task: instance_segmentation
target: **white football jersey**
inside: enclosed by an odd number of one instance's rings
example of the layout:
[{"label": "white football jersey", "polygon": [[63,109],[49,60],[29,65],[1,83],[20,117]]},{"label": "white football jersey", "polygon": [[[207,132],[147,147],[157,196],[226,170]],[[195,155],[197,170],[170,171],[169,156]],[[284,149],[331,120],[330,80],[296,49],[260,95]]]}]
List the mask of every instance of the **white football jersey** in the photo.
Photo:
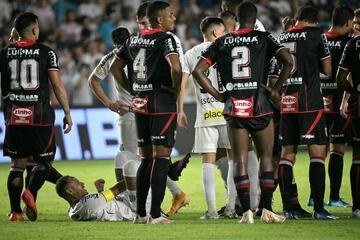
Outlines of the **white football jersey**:
[{"label": "white football jersey", "polygon": [[[102,80],[104,79],[111,73],[110,70],[111,63],[115,55],[116,48],[114,50],[110,52],[101,59],[101,60],[95,69],[94,68],[93,74],[97,77]],[[122,87],[118,82],[114,80],[116,89],[117,91],[117,99],[121,101],[130,106],[132,105],[132,97],[129,92]],[[122,116],[118,116],[119,120],[131,120],[135,121],[135,118],[134,113],[128,112],[130,113],[127,113]]]},{"label": "white football jersey", "polygon": [[[222,114],[224,108],[224,104],[218,101],[211,95],[203,91],[200,86],[193,78],[191,74],[195,68],[196,65],[202,53],[210,46],[211,42],[205,42],[196,46],[185,53],[184,62],[182,71],[185,73],[190,74],[190,81],[192,81],[194,85],[196,95],[197,109],[197,114],[196,118],[195,127],[204,127],[220,125],[225,125],[226,123]],[[225,92],[221,83],[220,75],[216,69],[212,65],[206,74],[209,79],[214,87],[220,92]]]},{"label": "white football jersey", "polygon": [[128,201],[114,199],[108,202],[106,200],[104,196],[100,193],[94,194],[89,194],[80,199],[80,201],[73,207],[69,208],[69,215],[72,220],[79,221],[114,221],[133,220],[135,213],[131,208]]}]

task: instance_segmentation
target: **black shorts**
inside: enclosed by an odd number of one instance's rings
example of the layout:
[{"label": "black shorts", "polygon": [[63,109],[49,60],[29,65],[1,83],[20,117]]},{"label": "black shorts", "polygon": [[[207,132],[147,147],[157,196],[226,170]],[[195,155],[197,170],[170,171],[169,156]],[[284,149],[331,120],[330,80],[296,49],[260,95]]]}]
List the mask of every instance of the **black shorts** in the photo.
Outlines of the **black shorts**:
[{"label": "black shorts", "polygon": [[351,122],[350,124],[348,134],[349,132],[349,145],[350,145],[354,148],[360,149],[360,117],[351,117]]},{"label": "black shorts", "polygon": [[4,144],[3,150],[4,156],[8,156],[13,159],[24,158],[32,155],[35,161],[41,163],[46,163],[50,162],[54,160],[56,150],[54,128],[53,126],[21,126],[10,125],[6,126]]},{"label": "black shorts", "polygon": [[281,155],[281,143],[279,138],[280,136],[280,113],[274,111],[273,119],[274,123],[274,143],[273,152],[272,156],[275,157],[280,157]]},{"label": "black shorts", "polygon": [[327,145],[328,139],[326,129],[326,122],[323,110],[319,110],[321,111],[303,113],[293,114],[282,114],[280,124],[280,137],[282,145],[308,145],[312,144]]},{"label": "black shorts", "polygon": [[248,130],[250,133],[262,130],[266,128],[269,124],[272,119],[272,114],[268,114],[270,115],[267,115],[255,118],[242,118],[227,116],[225,116],[225,120],[227,121],[229,127],[234,128],[239,128]]},{"label": "black shorts", "polygon": [[175,138],[177,123],[177,114],[173,113],[157,115],[148,115],[135,113],[138,135],[138,146],[142,147],[150,145],[160,145],[168,147],[173,147],[175,143]]},{"label": "black shorts", "polygon": [[327,130],[329,138],[329,142],[335,144],[343,144],[347,143],[347,130],[350,124],[350,119],[351,118],[345,119],[339,114],[326,114],[325,113]]}]

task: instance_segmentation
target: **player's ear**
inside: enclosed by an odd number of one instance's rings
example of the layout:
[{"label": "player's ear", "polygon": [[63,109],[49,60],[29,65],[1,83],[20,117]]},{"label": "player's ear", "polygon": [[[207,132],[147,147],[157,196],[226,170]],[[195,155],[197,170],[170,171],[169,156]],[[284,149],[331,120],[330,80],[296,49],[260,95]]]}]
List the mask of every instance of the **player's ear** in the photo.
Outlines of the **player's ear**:
[{"label": "player's ear", "polygon": [[36,35],[36,31],[34,26],[32,29],[32,34],[35,35]]}]

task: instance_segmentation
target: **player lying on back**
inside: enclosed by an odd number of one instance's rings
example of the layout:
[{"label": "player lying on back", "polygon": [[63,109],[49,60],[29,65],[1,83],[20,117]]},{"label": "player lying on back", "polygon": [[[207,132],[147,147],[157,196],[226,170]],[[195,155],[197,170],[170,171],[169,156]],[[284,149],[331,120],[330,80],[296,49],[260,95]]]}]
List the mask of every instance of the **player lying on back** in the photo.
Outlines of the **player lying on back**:
[{"label": "player lying on back", "polygon": [[[56,190],[59,196],[65,199],[70,204],[69,216],[72,220],[79,221],[114,221],[133,220],[136,215],[136,175],[141,159],[136,155],[129,152],[123,151],[125,157],[122,159],[124,179],[119,182],[109,189],[104,191],[104,185],[105,181],[102,179],[95,180],[95,185],[99,193],[89,194],[85,188],[84,183],[79,181],[76,177],[70,176],[64,176],[59,179],[56,185]],[[182,159],[171,164],[168,176],[175,181],[180,177],[182,171],[186,166],[186,162]],[[151,196],[149,196],[146,205],[147,212],[149,213]],[[144,221],[144,224],[149,222]],[[122,194],[126,192],[128,194]]]}]

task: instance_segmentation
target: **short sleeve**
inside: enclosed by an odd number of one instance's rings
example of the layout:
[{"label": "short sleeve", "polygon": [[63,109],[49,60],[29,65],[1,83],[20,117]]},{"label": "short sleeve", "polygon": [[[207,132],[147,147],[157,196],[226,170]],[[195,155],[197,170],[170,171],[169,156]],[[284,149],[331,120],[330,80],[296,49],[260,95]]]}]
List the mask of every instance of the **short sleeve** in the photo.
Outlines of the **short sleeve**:
[{"label": "short sleeve", "polygon": [[320,59],[322,60],[327,58],[331,56],[330,51],[328,46],[328,42],[325,34],[323,32],[320,36],[320,42],[319,47]]},{"label": "short sleeve", "polygon": [[166,57],[172,54],[176,54],[179,55],[178,49],[177,48],[177,44],[173,36],[169,34],[168,35],[164,40],[164,44],[163,53],[165,57]]},{"label": "short sleeve", "polygon": [[278,51],[284,48],[285,47],[281,44],[279,42],[272,34],[268,34],[267,37],[267,39],[268,53],[269,56],[273,56],[277,54]]},{"label": "short sleeve", "polygon": [[101,80],[105,79],[108,75],[110,71],[110,68],[111,62],[113,58],[114,54],[111,52],[110,52],[101,59],[99,63],[96,67],[93,72],[94,75]]},{"label": "short sleeve", "polygon": [[191,73],[190,69],[190,65],[189,61],[191,57],[191,52],[189,51],[187,52],[186,52],[184,56],[184,60],[182,64],[182,72],[189,74]]},{"label": "short sleeve", "polygon": [[59,70],[58,58],[57,55],[54,50],[50,49],[48,52],[48,56],[47,67],[48,70]]},{"label": "short sleeve", "polygon": [[353,53],[355,52],[354,47],[354,40],[350,40],[346,45],[343,52],[342,57],[339,64],[339,68],[341,68],[350,71],[352,70],[352,65]]},{"label": "short sleeve", "polygon": [[207,63],[211,66],[217,62],[216,52],[218,48],[217,47],[218,41],[219,43],[218,39],[214,42],[213,42],[201,56]]}]

